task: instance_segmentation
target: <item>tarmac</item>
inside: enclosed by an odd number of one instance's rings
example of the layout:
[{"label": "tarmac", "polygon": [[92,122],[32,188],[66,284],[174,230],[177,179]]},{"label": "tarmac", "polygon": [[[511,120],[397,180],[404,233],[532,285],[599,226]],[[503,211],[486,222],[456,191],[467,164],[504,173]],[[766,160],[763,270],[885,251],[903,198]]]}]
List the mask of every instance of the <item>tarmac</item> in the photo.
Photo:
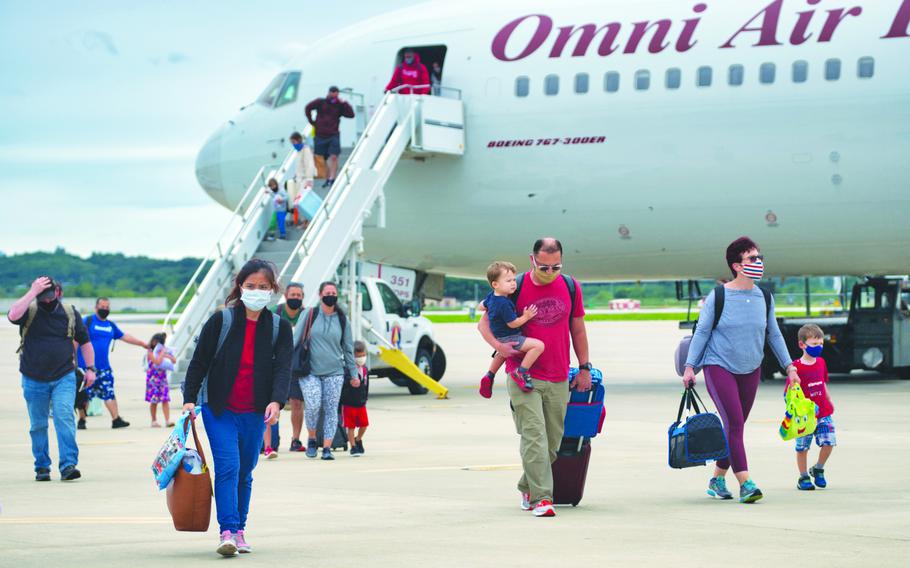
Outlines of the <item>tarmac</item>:
[{"label": "tarmac", "polygon": [[[333,463],[285,452],[291,433],[288,413],[282,412],[280,459],[258,463],[247,532],[255,553],[226,561],[274,567],[285,566],[696,566],[725,564],[739,566],[905,566],[910,552],[910,494],[904,485],[910,466],[908,417],[910,382],[869,374],[833,377],[831,387],[839,443],[827,467],[828,489],[798,492],[793,442],[782,442],[776,432],[783,413],[782,380],[762,384],[745,433],[751,471],[766,497],[754,505],[712,500],[704,492],[710,468],[670,469],[667,465],[667,426],[674,420],[682,385],[672,369],[672,353],[682,333],[673,322],[589,322],[591,360],[605,373],[607,418],[603,434],[592,441],[593,454],[583,501],[577,508],[559,507],[556,519],[538,519],[520,510],[515,484],[520,473],[518,445],[501,374],[491,401],[477,396],[476,384],[488,363],[489,351],[471,324],[436,325],[438,339],[448,355],[448,370],[442,382],[451,389],[448,401],[412,395],[380,378],[373,382],[368,407],[372,424],[365,438],[366,456],[357,458],[338,452]],[[150,465],[168,430],[150,428],[140,349],[120,343],[111,355],[121,413],[132,426],[112,431],[108,415],[89,418],[88,430],[78,432],[82,480],[59,482],[56,443],[51,432],[52,482],[36,484],[16,358],[16,327],[0,322],[0,447],[0,566],[199,566],[225,561],[216,554],[217,526],[214,509],[209,533],[176,533],[170,520],[163,495],[154,485]],[[129,322],[123,329],[139,337],[150,337],[158,326]]]}]

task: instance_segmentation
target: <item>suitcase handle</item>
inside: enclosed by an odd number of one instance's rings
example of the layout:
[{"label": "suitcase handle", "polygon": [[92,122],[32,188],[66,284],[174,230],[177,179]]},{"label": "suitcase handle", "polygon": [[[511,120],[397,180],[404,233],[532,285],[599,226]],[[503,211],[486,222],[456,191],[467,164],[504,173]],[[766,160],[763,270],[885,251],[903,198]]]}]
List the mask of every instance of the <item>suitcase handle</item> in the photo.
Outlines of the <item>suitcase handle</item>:
[{"label": "suitcase handle", "polygon": [[195,449],[200,456],[205,470],[208,470],[206,457],[199,439],[195,423],[196,414],[192,413],[184,422],[184,438],[186,438],[191,425]]}]

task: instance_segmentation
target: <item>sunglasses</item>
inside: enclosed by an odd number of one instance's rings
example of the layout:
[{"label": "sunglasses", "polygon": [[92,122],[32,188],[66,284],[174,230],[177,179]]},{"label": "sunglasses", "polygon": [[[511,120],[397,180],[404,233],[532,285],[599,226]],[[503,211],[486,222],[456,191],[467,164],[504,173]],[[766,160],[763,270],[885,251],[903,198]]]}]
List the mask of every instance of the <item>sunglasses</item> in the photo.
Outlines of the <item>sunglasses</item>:
[{"label": "sunglasses", "polygon": [[536,269],[538,269],[544,272],[559,272],[562,268],[562,264],[546,265],[542,264],[538,264],[536,260],[532,255],[531,259]]},{"label": "sunglasses", "polygon": [[744,260],[747,260],[753,263],[760,261],[764,262],[764,256],[762,255],[752,255],[744,258]]}]

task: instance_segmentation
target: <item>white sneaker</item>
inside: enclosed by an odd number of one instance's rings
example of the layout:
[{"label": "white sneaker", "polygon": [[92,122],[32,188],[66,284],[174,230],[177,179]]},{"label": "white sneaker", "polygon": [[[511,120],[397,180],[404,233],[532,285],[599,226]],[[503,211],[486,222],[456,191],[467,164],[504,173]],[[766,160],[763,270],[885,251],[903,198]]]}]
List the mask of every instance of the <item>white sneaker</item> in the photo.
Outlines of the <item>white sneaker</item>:
[{"label": "white sneaker", "polygon": [[521,492],[521,501],[520,506],[522,511],[529,511],[533,509],[530,502],[530,493]]},{"label": "white sneaker", "polygon": [[533,511],[534,516],[539,517],[554,517],[556,513],[555,514],[555,509],[551,501],[547,499],[542,499],[536,506]]},{"label": "white sneaker", "polygon": [[237,554],[238,548],[234,537],[230,531],[223,531],[220,536],[220,543],[216,551],[219,554],[223,556],[233,556]]}]

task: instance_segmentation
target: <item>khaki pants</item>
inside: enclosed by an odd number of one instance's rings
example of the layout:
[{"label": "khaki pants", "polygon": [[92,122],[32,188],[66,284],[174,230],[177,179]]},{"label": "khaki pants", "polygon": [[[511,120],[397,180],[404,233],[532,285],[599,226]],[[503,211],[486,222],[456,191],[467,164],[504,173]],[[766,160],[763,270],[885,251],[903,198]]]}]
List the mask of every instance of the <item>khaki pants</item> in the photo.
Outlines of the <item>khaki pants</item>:
[{"label": "khaki pants", "polygon": [[531,504],[544,499],[552,500],[553,490],[552,464],[555,460],[563,436],[565,415],[569,398],[569,390],[567,381],[556,383],[532,378],[534,389],[531,393],[523,393],[512,379],[507,377],[508,389],[513,409],[513,416],[518,433],[521,437],[520,446],[523,474],[518,483],[518,491],[529,493]]}]

